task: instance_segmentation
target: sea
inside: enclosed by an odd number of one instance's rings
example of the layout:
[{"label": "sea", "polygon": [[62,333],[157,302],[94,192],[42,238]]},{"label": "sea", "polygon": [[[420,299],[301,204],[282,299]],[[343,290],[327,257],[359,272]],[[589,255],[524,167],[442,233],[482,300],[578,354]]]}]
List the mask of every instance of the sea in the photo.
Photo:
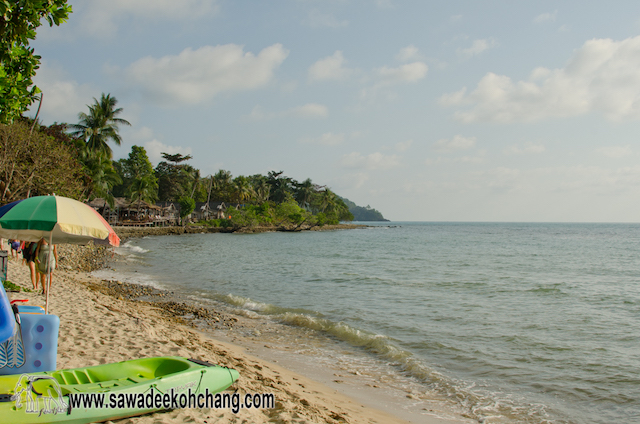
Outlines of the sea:
[{"label": "sea", "polygon": [[[425,397],[443,400],[472,423],[579,423],[583,424],[640,423],[640,224],[383,222],[356,229],[289,233],[229,234],[224,233],[159,236],[132,239],[116,250],[121,259],[96,275],[174,291],[195,302],[268,321],[299,340],[301,361],[337,365],[378,382],[367,386],[389,391],[405,389],[415,410]],[[277,343],[273,336],[265,335],[265,342]],[[420,423],[420,414],[411,419]]]}]

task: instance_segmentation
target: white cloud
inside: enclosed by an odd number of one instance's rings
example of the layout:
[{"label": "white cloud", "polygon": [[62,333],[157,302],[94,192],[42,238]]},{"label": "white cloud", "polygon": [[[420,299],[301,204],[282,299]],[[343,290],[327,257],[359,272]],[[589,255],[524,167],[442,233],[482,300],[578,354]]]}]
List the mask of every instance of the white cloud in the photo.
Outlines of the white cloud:
[{"label": "white cloud", "polygon": [[248,116],[249,119],[259,121],[269,119],[271,119],[277,115],[273,113],[268,113],[264,111],[263,107],[259,105],[256,105]]},{"label": "white cloud", "polygon": [[553,22],[556,20],[558,11],[556,9],[555,11],[551,13],[547,12],[548,13],[543,13],[535,17],[533,20],[534,23],[539,24],[549,22]]},{"label": "white cloud", "polygon": [[632,155],[633,151],[630,145],[625,146],[609,146],[596,149],[597,154],[612,158],[620,158]]},{"label": "white cloud", "polygon": [[[426,77],[428,70],[428,66],[422,62],[414,62],[394,68],[385,66],[375,69],[373,77],[376,82],[371,86],[361,90],[361,96],[363,99],[368,98],[375,98],[378,93],[389,87],[401,84],[411,83],[415,83]],[[395,98],[396,94],[390,91],[386,93],[390,98]]]},{"label": "white cloud", "polygon": [[494,39],[479,39],[473,41],[471,46],[467,48],[463,49],[457,49],[457,54],[462,58],[467,59],[480,54],[487,50],[496,46],[497,44]]},{"label": "white cloud", "polygon": [[355,72],[353,69],[345,68],[344,66],[346,62],[341,51],[336,51],[333,55],[319,60],[312,65],[310,67],[308,71],[308,79],[311,81],[334,80],[344,80],[350,77]]},{"label": "white cloud", "polygon": [[422,62],[414,62],[412,63],[403,65],[397,68],[382,67],[376,70],[376,72],[381,80],[381,83],[385,84],[408,83],[416,82],[427,76],[428,66]]},{"label": "white cloud", "polygon": [[387,170],[396,167],[400,165],[400,159],[397,155],[386,156],[378,152],[370,154],[366,156],[363,155],[358,152],[354,152],[344,155],[341,159],[340,164],[346,168],[372,170]]},{"label": "white cloud", "polygon": [[335,28],[347,27],[349,23],[347,20],[338,20],[335,16],[328,14],[322,13],[317,10],[313,10],[309,13],[309,17],[308,21],[310,26],[314,28],[320,28],[324,27]]},{"label": "white cloud", "polygon": [[175,154],[180,153],[184,155],[188,155],[192,153],[192,149],[190,147],[176,146],[172,146],[166,145],[162,143],[156,139],[152,139],[154,140],[149,141],[144,144],[145,149],[150,160],[155,166],[158,163],[163,160],[161,153]]},{"label": "white cloud", "polygon": [[[473,164],[485,163],[486,154],[486,150],[479,150],[475,156],[471,156],[467,155],[459,157],[439,157],[436,159],[427,158],[424,162],[425,165],[448,164],[454,163]],[[449,153],[448,151],[443,153]]]},{"label": "white cloud", "polygon": [[[174,0],[111,0],[107,1],[100,1],[78,2],[82,19],[78,20],[80,27],[84,34],[98,37],[113,36],[118,30],[118,21],[122,22],[122,17],[129,16],[150,21],[165,20],[173,21],[180,20],[191,20],[208,18],[217,14],[219,9],[217,0],[181,0],[178,7]],[[73,8],[76,9],[76,1]]]},{"label": "white cloud", "polygon": [[144,95],[154,100],[166,104],[196,104],[209,100],[221,92],[250,90],[265,86],[273,79],[275,69],[285,60],[289,52],[279,43],[265,48],[257,55],[243,51],[243,47],[235,44],[226,45],[207,46],[194,50],[187,48],[178,55],[158,58],[146,57],[135,62],[123,71],[124,76],[129,83],[141,89]]},{"label": "white cloud", "polygon": [[640,75],[637,71],[640,67],[640,36],[619,41],[608,39],[595,39],[587,41],[570,59],[564,68],[551,70],[546,68],[533,69],[529,80],[514,82],[507,76],[489,73],[480,80],[476,89],[467,95],[466,88],[451,94],[444,94],[440,99],[442,105],[471,106],[466,110],[457,111],[455,115],[460,121],[468,123],[481,121],[502,122],[528,122],[551,118],[572,117],[594,112],[602,113],[608,120],[640,119]]},{"label": "white cloud", "polygon": [[466,86],[460,90],[456,92],[451,93],[442,95],[439,99],[439,103],[444,106],[451,107],[449,106],[466,105],[471,102],[465,97],[466,93]]},{"label": "white cloud", "polygon": [[153,138],[153,130],[148,127],[144,126],[139,128],[132,131],[131,135],[132,139],[137,140],[142,140],[146,141],[151,138]]},{"label": "white cloud", "polygon": [[398,54],[396,55],[396,59],[402,62],[407,62],[418,59],[422,59],[420,54],[418,48],[413,45],[409,45],[409,46],[402,48]]},{"label": "white cloud", "polygon": [[503,152],[508,155],[518,155],[533,154],[537,154],[545,152],[546,150],[545,146],[540,144],[527,143],[521,147],[517,145],[513,145],[508,147]]},{"label": "white cloud", "polygon": [[[71,122],[76,122],[78,113],[83,111],[87,112],[87,105],[93,103],[93,97],[99,97],[100,90],[88,84],[81,84],[71,79],[61,67],[53,66],[43,60],[37,74],[34,78],[34,83],[43,91],[43,99],[39,117],[46,116],[46,121]],[[30,111],[34,117],[38,107],[37,101],[31,106]]]},{"label": "white cloud", "polygon": [[335,146],[343,143],[346,138],[346,134],[342,133],[335,134],[331,132],[327,132],[318,137],[312,138],[309,137],[300,139],[300,143],[315,144],[327,146]]},{"label": "white cloud", "polygon": [[292,109],[290,113],[295,116],[309,118],[324,117],[328,117],[328,108],[324,105],[313,103],[309,103]]},{"label": "white cloud", "polygon": [[451,139],[441,139],[437,141],[434,145],[435,150],[442,153],[448,153],[456,151],[465,150],[472,148],[476,145],[476,137],[465,137],[461,135],[456,135]]},{"label": "white cloud", "polygon": [[476,175],[479,181],[484,181],[485,186],[495,191],[509,191],[517,188],[519,184],[518,179],[520,177],[521,171],[517,169],[502,167],[498,167],[490,170],[478,172]]},{"label": "white cloud", "polygon": [[331,182],[333,187],[337,190],[359,189],[363,186],[365,182],[369,180],[369,175],[365,172],[358,172],[356,173],[350,173],[337,176],[333,178]]},{"label": "white cloud", "polygon": [[323,118],[328,116],[328,108],[324,105],[313,103],[309,103],[304,105],[295,107],[285,111],[277,112],[267,112],[259,105],[254,107],[248,117],[253,120],[267,120],[277,118],[289,117],[310,118]]},{"label": "white cloud", "polygon": [[400,152],[403,152],[409,149],[413,143],[413,140],[411,139],[404,142],[400,142],[395,145],[396,150]]}]

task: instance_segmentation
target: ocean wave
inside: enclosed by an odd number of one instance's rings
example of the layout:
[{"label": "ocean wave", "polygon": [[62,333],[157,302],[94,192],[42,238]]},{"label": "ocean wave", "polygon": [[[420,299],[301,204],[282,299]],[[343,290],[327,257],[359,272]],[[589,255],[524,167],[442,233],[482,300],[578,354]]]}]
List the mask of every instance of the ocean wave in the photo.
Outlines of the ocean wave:
[{"label": "ocean wave", "polygon": [[136,272],[134,273],[118,272],[108,268],[104,268],[99,270],[95,271],[90,274],[94,277],[104,280],[111,280],[120,281],[133,284],[137,284],[145,286],[150,286],[157,289],[167,289],[163,286],[151,276],[143,273]]},{"label": "ocean wave", "polygon": [[146,253],[150,251],[134,244],[133,245],[131,241],[127,241],[122,247],[130,251],[137,253]]},{"label": "ocean wave", "polygon": [[396,368],[406,376],[414,378],[431,390],[444,395],[464,408],[469,416],[482,422],[559,423],[563,421],[549,421],[546,409],[543,405],[527,405],[524,399],[520,399],[500,393],[491,392],[474,384],[446,376],[417,358],[410,352],[399,347],[392,338],[382,334],[378,334],[354,327],[344,322],[335,322],[311,311],[292,310],[265,303],[259,302],[238,295],[226,294],[218,299],[253,314],[268,315],[281,323],[311,330],[330,336],[353,347],[362,349]]}]

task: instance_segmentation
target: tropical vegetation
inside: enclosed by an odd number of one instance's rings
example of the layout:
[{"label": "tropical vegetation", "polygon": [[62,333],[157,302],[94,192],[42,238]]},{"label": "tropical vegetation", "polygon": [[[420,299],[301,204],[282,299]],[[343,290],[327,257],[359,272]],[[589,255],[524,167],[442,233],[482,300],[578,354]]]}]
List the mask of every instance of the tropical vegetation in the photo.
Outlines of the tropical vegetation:
[{"label": "tropical vegetation", "polygon": [[348,206],[349,210],[353,215],[355,221],[390,221],[383,217],[382,213],[368,205],[365,207],[359,206],[350,200],[345,198],[341,198],[346,205]]},{"label": "tropical vegetation", "polygon": [[194,210],[196,202],[222,201],[228,206],[226,220],[212,220],[209,224],[239,227],[265,225],[294,229],[330,224],[354,218],[343,200],[327,187],[313,183],[309,178],[299,182],[285,175],[282,171],[235,177],[228,170],[220,170],[214,175],[202,176],[199,170],[187,163],[191,159],[190,155],[162,153],[163,159],[154,169],[143,147],[133,146],[128,158],[114,161],[111,144],[121,145],[120,127],[132,125],[121,116],[123,111],[115,97],[104,93],[78,115],[78,123],[55,123],[49,126],[42,125],[36,117],[32,119],[21,116],[34,101],[43,99],[41,92],[32,81],[41,60],[29,46],[43,20],[54,26],[65,22],[72,11],[66,0],[17,0],[10,2],[0,0],[0,204],[31,196],[54,193],[85,201],[103,197],[113,207],[116,197],[126,197],[139,205],[161,201],[180,204],[181,217],[186,217]]},{"label": "tropical vegetation", "polygon": [[197,202],[224,202],[227,206],[225,221],[213,220],[207,224],[240,227],[270,226],[294,230],[351,220],[353,216],[342,199],[327,187],[313,183],[309,177],[300,183],[282,172],[271,171],[266,175],[234,176],[228,170],[219,170],[216,174],[202,177],[200,171],[188,163],[190,155],[162,153],[163,160],[153,169],[145,148],[133,145],[128,158],[114,161],[109,143],[121,144],[120,126],[129,122],[121,118],[122,108],[117,108],[117,99],[109,94],[103,95],[88,107],[89,113],[79,112],[77,124],[57,124],[47,127],[34,120],[23,118],[10,125],[0,124],[0,202],[4,203],[33,195],[54,193],[86,201],[101,197],[113,206],[116,197],[127,197],[135,204],[171,202],[179,206],[181,218],[189,217]]},{"label": "tropical vegetation", "polygon": [[33,48],[29,47],[29,41],[36,39],[36,29],[41,26],[42,20],[46,20],[50,26],[57,26],[66,21],[72,10],[71,6],[67,4],[67,0],[6,0],[0,2],[0,123],[9,124],[22,115],[34,101],[43,98],[37,95],[41,92],[33,83],[32,78],[36,75],[36,71],[39,67],[41,57],[35,54]]}]

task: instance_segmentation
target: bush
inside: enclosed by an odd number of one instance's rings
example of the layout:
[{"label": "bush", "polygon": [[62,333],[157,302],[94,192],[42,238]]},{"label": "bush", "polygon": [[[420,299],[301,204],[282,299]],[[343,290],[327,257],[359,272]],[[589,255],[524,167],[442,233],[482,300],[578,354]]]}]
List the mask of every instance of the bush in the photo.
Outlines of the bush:
[{"label": "bush", "polygon": [[195,208],[195,200],[189,197],[184,196],[179,199],[180,211],[180,218],[184,218],[190,214],[192,213]]}]

